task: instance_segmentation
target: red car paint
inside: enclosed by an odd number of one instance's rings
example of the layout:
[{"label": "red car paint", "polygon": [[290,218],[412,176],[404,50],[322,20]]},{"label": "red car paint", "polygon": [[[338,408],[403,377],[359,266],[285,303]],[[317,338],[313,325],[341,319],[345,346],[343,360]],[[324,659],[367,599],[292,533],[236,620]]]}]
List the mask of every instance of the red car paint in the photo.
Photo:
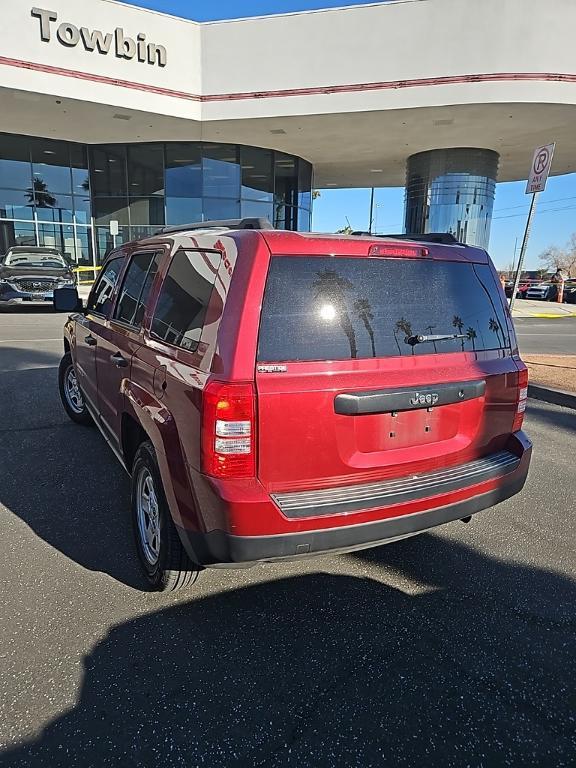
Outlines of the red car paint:
[{"label": "red car paint", "polygon": [[[409,534],[478,511],[519,491],[525,481],[532,447],[520,428],[525,399],[526,369],[520,359],[507,301],[486,252],[470,247],[427,244],[412,247],[404,241],[386,250],[382,240],[301,234],[277,231],[203,231],[162,235],[126,245],[110,257],[121,255],[125,263],[117,287],[132,255],[148,249],[163,253],[139,329],[90,313],[72,316],[66,326],[66,342],[76,362],[80,383],[100,429],[130,471],[126,424],[137,423],[154,445],[170,512],[189,555],[201,565],[294,556],[332,549],[352,549],[408,534],[383,535],[374,527],[374,538],[346,533],[368,531],[364,524],[411,519]],[[287,257],[306,259],[330,257],[337,270],[340,259],[424,259],[429,263],[459,263],[486,268],[493,278],[489,298],[504,320],[495,332],[510,340],[496,349],[464,349],[411,356],[379,356],[350,359],[266,361],[258,359],[258,341],[271,261]],[[463,487],[445,489],[436,482],[431,493],[375,507],[359,502],[353,511],[326,513],[326,506],[299,518],[286,515],[277,499],[289,493],[350,491],[386,481],[426,480],[428,473],[451,472],[506,451],[518,458],[510,470],[496,477],[473,476]],[[214,272],[215,280],[198,346],[194,351],[158,338],[150,331],[160,292],[175,253],[182,248],[195,254],[201,269]],[[349,393],[409,391],[415,398],[421,389],[436,388],[456,382],[482,382],[481,395],[439,406],[350,416],[334,412],[335,397]],[[250,461],[240,461],[236,471],[225,456],[211,456],[217,415],[211,407],[238,414],[234,423],[250,422]],[[120,353],[128,364],[122,369],[111,363],[111,356]],[[99,338],[95,351],[85,344],[88,335]],[[118,299],[117,288],[112,297],[112,311]]]}]

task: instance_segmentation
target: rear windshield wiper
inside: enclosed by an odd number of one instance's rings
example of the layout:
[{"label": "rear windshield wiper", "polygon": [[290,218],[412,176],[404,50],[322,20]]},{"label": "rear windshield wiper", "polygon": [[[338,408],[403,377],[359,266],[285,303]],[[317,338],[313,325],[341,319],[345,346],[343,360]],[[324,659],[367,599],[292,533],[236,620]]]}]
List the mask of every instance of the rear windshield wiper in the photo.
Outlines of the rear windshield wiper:
[{"label": "rear windshield wiper", "polygon": [[414,334],[405,338],[405,343],[414,346],[421,343],[431,342],[431,343],[450,340],[463,339],[469,338],[466,334],[451,334],[429,335]]}]

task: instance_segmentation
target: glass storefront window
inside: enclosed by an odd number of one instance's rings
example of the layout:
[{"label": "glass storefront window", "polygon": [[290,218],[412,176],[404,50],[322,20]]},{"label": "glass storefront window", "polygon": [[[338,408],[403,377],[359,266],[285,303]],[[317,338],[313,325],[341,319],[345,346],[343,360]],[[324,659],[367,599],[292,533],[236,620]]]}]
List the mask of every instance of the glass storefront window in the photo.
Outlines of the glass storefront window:
[{"label": "glass storefront window", "polygon": [[159,195],[164,195],[164,148],[162,144],[153,145],[136,145],[128,147],[128,193],[132,197]]},{"label": "glass storefront window", "polygon": [[0,187],[5,187],[22,190],[27,189],[31,186],[32,172],[30,157],[29,139],[26,137],[19,137],[4,134],[0,136]]},{"label": "glass storefront window", "polygon": [[115,240],[115,245],[113,236],[110,234],[109,227],[96,227],[96,231],[95,235],[96,239],[97,257],[97,263],[102,263],[110,251],[124,243],[128,242],[132,239],[129,226],[119,227],[119,233]]},{"label": "glass storefront window", "polygon": [[164,199],[157,197],[149,197],[147,198],[131,198],[129,207],[130,225],[164,225]]},{"label": "glass storefront window", "polygon": [[122,225],[129,225],[129,212],[127,199],[123,197],[100,197],[94,199],[94,217],[97,225],[108,224],[112,220],[116,220]]},{"label": "glass storefront window", "polygon": [[291,156],[280,153],[275,153],[274,171],[275,179],[275,197],[278,202],[288,205],[297,205],[298,195],[298,182],[297,159]]},{"label": "glass storefront window", "polygon": [[204,198],[203,203],[203,220],[236,219],[240,217],[240,201],[217,198],[212,199],[208,198]]},{"label": "glass storefront window", "polygon": [[126,147],[117,145],[90,147],[90,185],[94,196],[119,196],[127,194],[126,162]]},{"label": "glass storefront window", "polygon": [[249,199],[266,202],[271,202],[273,198],[274,184],[272,161],[273,154],[270,150],[241,147],[241,160],[242,184],[241,195],[242,199]]},{"label": "glass storefront window", "polygon": [[58,142],[46,140],[33,140],[31,144],[31,151],[34,185],[41,185],[49,194],[61,193],[70,194],[72,190],[72,184],[69,149],[68,144],[64,142]]},{"label": "glass storefront window", "polygon": [[167,198],[173,197],[198,198],[202,196],[202,163],[201,144],[184,144],[176,143],[166,145],[166,178],[165,185]]},{"label": "glass storefront window", "polygon": [[298,203],[299,207],[309,210],[311,209],[312,193],[312,165],[303,160],[299,160],[298,165]]},{"label": "glass storefront window", "polygon": [[240,198],[240,168],[237,157],[238,153],[236,145],[212,144],[204,144],[202,165],[203,175],[203,193],[204,197],[235,198]]},{"label": "glass storefront window", "polygon": [[242,200],[241,205],[241,217],[267,218],[271,223],[273,218],[273,202],[268,203],[249,200]]},{"label": "glass storefront window", "polygon": [[36,212],[38,220],[56,222],[73,222],[73,201],[71,196],[63,195],[59,195],[55,196],[44,192],[35,192],[36,202]]},{"label": "glass storefront window", "polygon": [[298,230],[298,209],[293,206],[288,206],[281,203],[276,203],[274,207],[274,227],[279,229]]},{"label": "glass storefront window", "polygon": [[[136,145],[131,144],[85,145],[51,139],[0,134],[0,254],[7,244],[34,244],[38,239],[58,242],[61,249],[69,249],[82,264],[92,257],[100,260],[113,243],[109,233],[109,221],[118,220],[121,230],[117,243],[152,234],[165,225],[181,225],[206,220],[248,217],[268,218],[279,227],[309,229],[312,173],[310,165],[294,156],[263,148],[207,142],[159,142]],[[96,253],[92,254],[92,242],[96,243]],[[462,198],[461,204],[468,204],[471,200]]]},{"label": "glass storefront window", "polygon": [[34,223],[11,221],[0,221],[0,253],[3,254],[7,251],[9,247],[16,245],[36,245],[36,235]]},{"label": "glass storefront window", "polygon": [[33,219],[34,199],[32,191],[21,191],[9,189],[0,189],[0,218],[19,219]]},{"label": "glass storefront window", "polygon": [[76,219],[76,222],[80,224],[90,224],[91,210],[91,202],[89,197],[80,197],[74,194],[74,207]]},{"label": "glass storefront window", "polygon": [[300,208],[298,211],[298,218],[297,225],[298,231],[305,232],[311,232],[311,213],[309,210]]},{"label": "glass storefront window", "polygon": [[173,197],[166,197],[166,225],[177,225],[202,221],[202,198]]},{"label": "glass storefront window", "polygon": [[79,265],[88,266],[93,265],[92,233],[89,227],[75,227],[75,254],[74,259]]}]

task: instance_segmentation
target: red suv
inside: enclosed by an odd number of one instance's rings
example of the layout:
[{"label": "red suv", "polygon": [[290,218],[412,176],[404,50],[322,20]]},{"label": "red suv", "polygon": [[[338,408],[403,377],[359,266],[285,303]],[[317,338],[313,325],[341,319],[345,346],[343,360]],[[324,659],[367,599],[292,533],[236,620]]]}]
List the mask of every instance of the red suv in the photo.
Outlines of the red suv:
[{"label": "red suv", "polygon": [[[132,511],[137,549],[152,588],[170,590],[189,585],[202,567],[263,561],[366,548],[406,537],[450,521],[464,519],[517,493],[525,485],[532,445],[521,429],[527,397],[527,370],[520,358],[510,314],[497,274],[486,252],[473,247],[377,238],[303,234],[254,228],[254,221],[242,221],[234,229],[208,224],[164,231],[154,237],[124,245],[109,256],[83,310],[72,313],[65,326],[65,353],[60,366],[60,389],[64,407],[74,422],[96,424],[132,479]],[[77,308],[77,291],[70,287],[55,292],[55,307],[62,312]]]}]

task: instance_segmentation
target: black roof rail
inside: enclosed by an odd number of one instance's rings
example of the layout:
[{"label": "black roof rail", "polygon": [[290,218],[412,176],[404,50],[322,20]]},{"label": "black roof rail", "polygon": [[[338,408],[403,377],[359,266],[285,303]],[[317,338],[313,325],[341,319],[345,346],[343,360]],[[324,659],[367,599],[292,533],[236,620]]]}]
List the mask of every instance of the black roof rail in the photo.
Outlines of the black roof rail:
[{"label": "black roof rail", "polygon": [[451,233],[431,233],[419,234],[413,233],[391,234],[374,234],[364,231],[355,231],[351,234],[355,235],[370,236],[380,238],[388,238],[400,240],[409,240],[439,244],[454,245],[466,245],[458,241]]},{"label": "black roof rail", "polygon": [[159,230],[158,234],[168,234],[192,230],[214,229],[243,230],[268,230],[274,228],[267,218],[248,217],[239,219],[215,220],[205,221],[166,227]]}]

